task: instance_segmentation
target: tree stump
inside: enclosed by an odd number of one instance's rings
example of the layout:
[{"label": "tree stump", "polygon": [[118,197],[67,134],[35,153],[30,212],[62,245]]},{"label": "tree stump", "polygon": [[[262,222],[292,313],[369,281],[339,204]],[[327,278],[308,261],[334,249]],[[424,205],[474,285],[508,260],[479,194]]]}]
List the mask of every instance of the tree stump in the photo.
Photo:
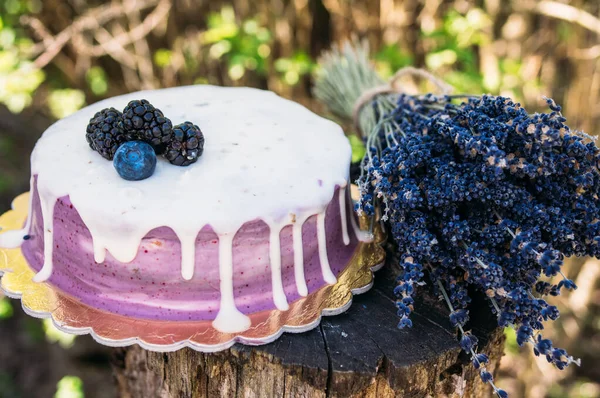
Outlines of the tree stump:
[{"label": "tree stump", "polygon": [[[440,301],[424,293],[417,296],[412,329],[397,330],[397,318],[393,293],[394,275],[388,266],[377,273],[374,287],[364,295],[355,296],[351,308],[344,314],[324,318],[318,327],[306,333],[294,334],[286,333],[269,345],[251,347],[237,344],[221,353],[205,354],[187,348],[171,353],[154,353],[136,346],[115,349],[112,361],[121,397],[375,397],[480,397],[491,396],[491,387],[483,384],[468,358],[459,348],[456,333],[448,321],[448,312]],[[497,368],[503,351],[504,337],[484,300],[480,298],[471,310],[471,324],[466,325],[480,340],[480,351],[487,353],[491,359],[488,368],[492,373]]]}]

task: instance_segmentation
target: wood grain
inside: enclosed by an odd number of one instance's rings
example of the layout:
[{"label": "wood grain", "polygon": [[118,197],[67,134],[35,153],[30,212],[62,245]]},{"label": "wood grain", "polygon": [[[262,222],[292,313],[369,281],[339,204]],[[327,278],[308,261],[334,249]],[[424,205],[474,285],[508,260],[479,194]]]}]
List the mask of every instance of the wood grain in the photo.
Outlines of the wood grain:
[{"label": "wood grain", "polygon": [[[447,312],[436,299],[424,294],[417,300],[412,329],[400,330],[396,328],[397,321],[392,290],[394,276],[389,266],[377,274],[375,287],[369,292],[356,297],[352,306],[344,315],[323,318],[320,326],[309,332],[298,334],[285,334],[274,343],[256,347],[237,345],[221,353],[205,354],[186,349],[166,354],[149,352],[137,346],[115,350],[113,361],[120,393],[124,397],[376,397],[483,397],[491,394],[489,387],[484,385],[458,346],[455,333],[447,319]],[[477,320],[469,326],[480,340],[482,349],[491,357],[490,370],[495,370],[502,354],[504,338],[500,330],[494,328],[495,323],[483,302],[480,307],[473,308],[471,318]]]}]

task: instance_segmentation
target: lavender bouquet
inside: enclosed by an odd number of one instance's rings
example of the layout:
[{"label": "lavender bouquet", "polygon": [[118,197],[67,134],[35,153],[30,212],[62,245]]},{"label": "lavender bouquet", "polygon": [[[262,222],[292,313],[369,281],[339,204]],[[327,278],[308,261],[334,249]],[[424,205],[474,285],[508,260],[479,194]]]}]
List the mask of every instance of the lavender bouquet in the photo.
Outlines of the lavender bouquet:
[{"label": "lavender bouquet", "polygon": [[506,392],[495,386],[490,372],[486,369],[487,355],[477,352],[477,338],[464,329],[469,317],[469,289],[485,293],[499,326],[516,328],[518,345],[531,344],[534,353],[561,369],[579,362],[542,335],[544,321],[558,319],[558,308],[548,303],[546,297],[559,295],[563,289],[576,289],[576,285],[561,272],[564,256],[600,256],[600,151],[591,137],[567,127],[559,105],[545,98],[550,112],[531,115],[519,104],[506,97],[485,95],[406,95],[392,86],[383,84],[368,61],[368,47],[347,44],[341,49],[335,49],[321,60],[321,73],[316,81],[315,95],[337,115],[345,118],[354,117],[356,129],[362,133],[367,151],[361,163],[357,184],[362,195],[355,210],[370,216],[379,213],[401,255],[400,272],[395,290],[400,328],[413,326],[410,317],[414,303],[413,297],[418,287],[426,284],[445,301],[450,311],[450,322],[459,330],[460,345],[470,356],[483,381],[491,384],[497,396],[506,397]]}]

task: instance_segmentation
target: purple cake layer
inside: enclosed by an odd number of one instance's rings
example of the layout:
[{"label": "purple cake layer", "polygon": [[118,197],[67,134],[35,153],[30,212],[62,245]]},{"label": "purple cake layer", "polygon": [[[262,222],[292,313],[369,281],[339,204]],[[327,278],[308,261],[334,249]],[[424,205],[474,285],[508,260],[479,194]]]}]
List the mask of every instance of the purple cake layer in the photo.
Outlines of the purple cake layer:
[{"label": "purple cake layer", "polygon": [[[219,311],[220,287],[218,252],[218,238],[210,226],[204,227],[197,236],[195,270],[193,278],[187,282],[181,275],[181,249],[179,240],[170,228],[162,227],[151,230],[142,241],[136,258],[131,263],[121,263],[107,253],[105,261],[99,264],[95,262],[92,238],[89,231],[68,197],[62,197],[56,202],[53,225],[54,231],[53,271],[49,283],[87,305],[114,313],[137,318],[180,321],[213,320]],[[236,234],[233,243],[233,278],[236,307],[245,314],[275,309],[271,284],[271,267],[269,259],[269,227],[262,220],[254,220],[243,225]],[[337,188],[326,211],[325,224],[328,257],[332,271],[337,276],[345,267],[356,249],[357,239],[350,227],[350,245],[343,244]],[[312,216],[303,225],[304,272],[309,294],[324,286],[318,250],[316,216]],[[44,247],[43,226],[39,197],[34,186],[32,221],[30,233],[31,238],[23,243],[22,251],[30,266],[38,272],[42,267]],[[299,299],[294,272],[294,258],[291,225],[283,228],[280,234],[282,279],[288,303]],[[349,204],[346,214],[351,218],[353,214]]]}]

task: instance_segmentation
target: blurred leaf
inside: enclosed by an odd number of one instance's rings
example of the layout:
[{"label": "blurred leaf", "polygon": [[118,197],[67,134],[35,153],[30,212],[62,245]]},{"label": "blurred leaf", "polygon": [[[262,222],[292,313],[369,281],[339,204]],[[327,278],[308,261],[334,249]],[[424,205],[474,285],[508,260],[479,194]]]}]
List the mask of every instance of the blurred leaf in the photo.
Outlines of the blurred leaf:
[{"label": "blurred leaf", "polygon": [[15,51],[0,51],[0,74],[7,74],[18,66],[18,59],[16,55]]},{"label": "blurred leaf", "polygon": [[28,12],[33,14],[38,13],[42,10],[43,5],[42,0],[27,0],[26,2],[27,10]]},{"label": "blurred leaf", "polygon": [[513,354],[519,354],[520,350],[516,340],[516,333],[514,329],[510,327],[506,327],[504,330],[505,338],[506,336],[505,350]]},{"label": "blurred leaf", "polygon": [[559,21],[557,30],[558,34],[559,37],[561,41],[568,41],[573,35],[573,29],[572,24],[569,23],[564,21]]},{"label": "blurred leaf", "polygon": [[290,59],[286,58],[280,58],[275,61],[274,67],[275,66],[276,71],[280,72],[284,72],[290,69],[292,65],[292,61]]},{"label": "blurred leaf", "polygon": [[492,20],[484,10],[477,8],[472,8],[464,15],[452,10],[445,15],[442,26],[430,32],[423,31],[422,35],[432,41],[433,47],[425,56],[425,63],[428,68],[435,71],[456,88],[456,92],[461,92],[478,94],[490,89],[496,92],[503,77],[495,75],[485,76],[481,70],[476,52],[478,46],[486,45],[492,41]]},{"label": "blurred leaf", "polygon": [[235,81],[240,79],[244,76],[245,70],[244,66],[238,63],[236,63],[231,66],[228,71],[228,74],[231,79]]},{"label": "blurred leaf", "polygon": [[102,95],[106,93],[108,89],[108,79],[104,70],[104,69],[98,66],[96,66],[89,69],[86,74],[86,79],[90,88],[95,95]]},{"label": "blurred leaf", "polygon": [[222,8],[219,13],[210,13],[207,20],[208,29],[201,35],[201,40],[205,43],[214,43],[226,39],[230,39],[234,37],[238,34],[239,29],[235,22],[235,15],[233,9],[229,6],[227,6]]},{"label": "blurred leaf", "polygon": [[57,390],[53,398],[84,398],[83,385],[83,381],[79,377],[73,376],[64,376],[57,384]]},{"label": "blurred leaf", "polygon": [[3,298],[0,298],[0,320],[5,319],[7,319],[13,316],[14,311],[9,299],[5,297],[1,297]]},{"label": "blurred leaf", "polygon": [[486,28],[491,27],[492,22],[489,16],[482,9],[476,8],[472,8],[463,16],[456,12],[449,13],[445,19],[445,30],[455,37],[457,45],[463,48],[475,45],[488,44],[491,40],[491,35]]},{"label": "blurred leaf", "polygon": [[172,56],[172,51],[168,49],[158,49],[154,54],[154,63],[160,68],[164,68],[168,66],[171,62]]},{"label": "blurred leaf", "polygon": [[243,28],[244,32],[250,35],[256,35],[259,29],[259,27],[258,23],[254,20],[248,20],[243,23]]},{"label": "blurred leaf", "polygon": [[379,74],[384,78],[388,78],[399,69],[405,66],[413,64],[413,57],[408,53],[404,51],[396,45],[387,45],[375,54],[373,58],[376,64],[376,68]]},{"label": "blurred leaf", "polygon": [[13,381],[10,375],[4,372],[0,372],[0,397],[18,398],[22,395],[18,392],[18,388]]},{"label": "blurred leaf", "polygon": [[14,181],[11,175],[6,175],[0,174],[0,193],[7,191],[13,186],[14,182]]},{"label": "blurred leaf", "polygon": [[232,48],[232,46],[230,42],[225,40],[221,40],[210,47],[209,54],[212,58],[217,59],[219,59],[224,55],[230,52]]},{"label": "blurred leaf", "polygon": [[0,103],[4,103],[11,112],[18,113],[22,111],[25,107],[29,106],[32,100],[32,94],[43,81],[45,77],[44,72],[25,61],[19,61],[15,51],[0,51]]},{"label": "blurred leaf", "polygon": [[14,30],[9,28],[5,28],[1,30],[0,31],[0,46],[7,48],[13,46],[15,42],[16,38],[16,34]]},{"label": "blurred leaf", "polygon": [[501,60],[500,65],[501,71],[505,73],[505,74],[520,75],[522,64],[520,61],[512,59],[505,59]]},{"label": "blurred leaf", "polygon": [[441,51],[427,54],[426,57],[425,62],[428,68],[434,70],[440,69],[442,66],[453,65],[457,60],[457,54],[454,50],[446,49]]},{"label": "blurred leaf", "polygon": [[21,2],[18,0],[5,0],[5,4],[4,6],[6,11],[10,14],[16,14],[20,12],[21,10]]},{"label": "blurred leaf", "polygon": [[75,335],[65,333],[56,328],[53,323],[54,322],[48,318],[43,320],[43,327],[46,338],[47,341],[51,343],[57,343],[63,348],[67,349],[72,347],[75,341],[76,337]]},{"label": "blurred leaf", "polygon": [[362,140],[358,136],[353,134],[348,136],[348,139],[350,142],[352,150],[352,163],[360,162],[366,153],[366,149],[364,144]]},{"label": "blurred leaf", "polygon": [[271,51],[271,49],[269,45],[264,43],[260,45],[259,46],[257,50],[258,55],[262,58],[266,58],[270,55]]},{"label": "blurred leaf", "polygon": [[230,78],[235,81],[241,79],[248,70],[254,71],[260,75],[266,75],[266,59],[271,53],[270,45],[272,36],[269,30],[260,25],[258,21],[252,18],[243,21],[240,26],[237,22],[233,9],[227,5],[218,13],[210,13],[207,20],[208,29],[199,36],[202,44],[208,45],[208,56],[213,59],[224,61]]},{"label": "blurred leaf", "polygon": [[24,34],[18,22],[20,15],[39,9],[33,0],[30,7],[30,1],[16,0],[6,0],[0,3],[0,103],[4,104],[12,113],[18,113],[31,104],[33,94],[45,78],[44,72],[32,64],[26,52],[32,45],[31,40]]},{"label": "blurred leaf", "polygon": [[45,337],[44,330],[43,331],[42,321],[34,318],[26,317],[24,321],[24,328],[29,339],[34,342],[43,342]]},{"label": "blurred leaf", "polygon": [[2,158],[6,158],[11,156],[15,151],[15,146],[13,140],[10,136],[3,136],[0,132],[0,155]]},{"label": "blurred leaf", "polygon": [[468,93],[479,94],[483,92],[482,76],[477,73],[471,73],[456,71],[451,71],[443,74],[443,79],[454,87],[456,92],[464,93]]},{"label": "blurred leaf", "polygon": [[60,89],[51,91],[47,99],[50,110],[52,114],[55,118],[60,119],[70,115],[82,108],[85,104],[85,95],[82,90],[72,89]]},{"label": "blurred leaf", "polygon": [[288,85],[292,86],[298,83],[301,77],[311,73],[315,68],[315,63],[306,52],[299,51],[289,58],[280,58],[276,60],[274,64],[275,70],[281,74],[282,74],[282,81]]}]

